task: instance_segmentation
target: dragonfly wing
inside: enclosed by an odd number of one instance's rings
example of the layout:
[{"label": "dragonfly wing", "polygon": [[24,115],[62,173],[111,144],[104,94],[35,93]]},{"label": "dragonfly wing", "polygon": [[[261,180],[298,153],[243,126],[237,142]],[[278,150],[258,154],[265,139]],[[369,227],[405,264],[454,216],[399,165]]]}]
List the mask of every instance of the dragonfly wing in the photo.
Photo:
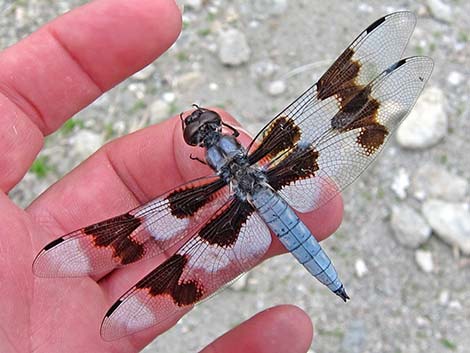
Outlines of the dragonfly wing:
[{"label": "dragonfly wing", "polygon": [[215,211],[230,198],[230,192],[224,181],[217,176],[198,179],[185,184],[127,213],[97,223],[72,232],[49,243],[37,256],[33,265],[34,274],[44,277],[66,277],[100,275],[104,274],[118,267],[139,261],[156,255],[167,249],[194,232],[197,227],[212,216]]},{"label": "dragonfly wing", "polygon": [[248,202],[233,198],[217,211],[213,217],[204,225],[172,256],[142,279],[116,302],[107,313],[102,323],[101,334],[105,340],[113,340],[179,317],[197,303],[213,294],[221,287],[229,283],[235,278],[260,262],[271,244],[271,236],[267,227]]},{"label": "dragonfly wing", "polygon": [[[330,126],[322,135],[310,134],[310,129],[301,129],[305,132],[293,148],[273,159],[267,167],[268,181],[273,188],[280,191],[281,195],[298,211],[307,212],[322,206],[358,177],[376,157],[394,130],[410,111],[431,74],[433,66],[432,60],[425,57],[411,57],[399,61],[386,70],[362,90],[330,118]],[[310,115],[306,115],[304,119],[310,119]]]}]

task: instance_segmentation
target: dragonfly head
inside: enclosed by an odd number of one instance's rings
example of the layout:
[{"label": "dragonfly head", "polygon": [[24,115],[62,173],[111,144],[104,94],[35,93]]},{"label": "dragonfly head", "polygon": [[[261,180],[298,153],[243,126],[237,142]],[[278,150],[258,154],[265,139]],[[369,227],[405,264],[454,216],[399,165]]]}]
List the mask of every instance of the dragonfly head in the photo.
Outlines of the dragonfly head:
[{"label": "dragonfly head", "polygon": [[212,138],[215,133],[220,133],[222,128],[222,120],[220,116],[217,112],[194,105],[197,108],[192,113],[182,120],[183,135],[186,143],[192,146],[199,146],[204,147],[208,138]]}]

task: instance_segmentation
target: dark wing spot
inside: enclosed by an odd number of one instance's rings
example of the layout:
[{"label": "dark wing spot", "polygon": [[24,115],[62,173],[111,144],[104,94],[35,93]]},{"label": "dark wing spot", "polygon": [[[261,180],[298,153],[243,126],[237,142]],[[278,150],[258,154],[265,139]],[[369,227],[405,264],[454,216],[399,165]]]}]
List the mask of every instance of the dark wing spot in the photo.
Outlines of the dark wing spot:
[{"label": "dark wing spot", "polygon": [[248,217],[255,210],[248,202],[235,198],[228,207],[224,208],[215,215],[199,232],[199,237],[211,245],[216,245],[222,247],[230,247],[236,242],[241,228],[246,221]]},{"label": "dark wing spot", "polygon": [[408,58],[403,58],[405,59],[402,59],[393,64],[388,68],[386,70],[387,73],[390,73],[398,68],[404,64],[408,61]]},{"label": "dark wing spot", "polygon": [[292,147],[300,140],[301,134],[300,128],[294,123],[294,121],[286,116],[280,116],[270,124],[269,128],[265,132],[262,141],[258,147],[252,152],[248,158],[249,163],[252,164],[257,162],[264,158],[272,158],[281,152]]},{"label": "dark wing spot", "polygon": [[367,126],[362,129],[357,139],[357,143],[362,146],[364,150],[367,155],[372,155],[375,151],[382,146],[388,133],[388,131],[386,127],[380,124],[375,125]]},{"label": "dark wing spot", "polygon": [[319,154],[311,145],[307,148],[301,148],[297,146],[282,160],[267,171],[267,175],[268,183],[276,190],[280,190],[282,187],[298,180],[305,179],[314,176],[319,167],[317,162]]},{"label": "dark wing spot", "polygon": [[204,293],[202,287],[197,280],[190,280],[185,282],[180,285],[176,285],[172,292],[172,296],[175,302],[179,306],[184,306],[193,304],[200,300]]},{"label": "dark wing spot", "polygon": [[385,17],[380,18],[367,27],[365,31],[366,33],[370,33],[375,29],[381,25],[381,24],[385,22],[387,16],[383,16]]},{"label": "dark wing spot", "polygon": [[361,87],[355,83],[355,80],[359,74],[360,66],[359,62],[353,60],[354,50],[348,47],[338,58],[319,80],[317,84],[317,95],[318,99],[323,100],[335,95],[339,101],[343,106],[354,96],[358,93]]},{"label": "dark wing spot", "polygon": [[137,289],[148,289],[151,296],[155,296],[167,294],[171,296],[176,305],[180,306],[184,306],[193,304],[200,300],[204,294],[204,289],[201,283],[195,280],[189,280],[179,284],[179,282],[188,261],[186,255],[175,254],[169,258],[135,285]]},{"label": "dark wing spot", "polygon": [[351,129],[351,125],[357,125],[357,121],[360,117],[362,112],[367,108],[366,105],[368,104],[370,97],[369,95],[370,91],[367,87],[358,93],[343,107],[339,110],[331,120],[331,125],[333,129],[346,131]]},{"label": "dark wing spot", "polygon": [[106,311],[105,317],[110,317],[115,310],[121,305],[123,301],[120,299],[119,299],[111,306],[107,312]]},{"label": "dark wing spot", "polygon": [[131,233],[142,224],[141,219],[127,213],[89,226],[83,229],[84,233],[93,237],[94,244],[98,247],[111,247],[113,250],[113,256],[119,260],[121,264],[128,264],[141,259],[144,254],[144,248],[142,244],[130,237]]},{"label": "dark wing spot", "polygon": [[202,207],[213,199],[216,192],[225,186],[225,181],[220,178],[210,183],[183,189],[178,189],[172,192],[168,197],[169,205],[172,213],[175,217],[182,218],[190,217],[198,211]]},{"label": "dark wing spot", "polygon": [[371,155],[384,143],[385,139],[389,132],[386,127],[378,122],[377,119],[380,104],[377,100],[370,96],[370,88],[365,88],[353,98],[332,118],[332,128],[341,132],[357,129],[361,129],[356,141],[362,147],[367,155]]},{"label": "dark wing spot", "polygon": [[45,246],[43,250],[45,251],[49,250],[53,248],[57,245],[61,243],[65,240],[63,237],[61,237],[59,238],[54,240]]}]

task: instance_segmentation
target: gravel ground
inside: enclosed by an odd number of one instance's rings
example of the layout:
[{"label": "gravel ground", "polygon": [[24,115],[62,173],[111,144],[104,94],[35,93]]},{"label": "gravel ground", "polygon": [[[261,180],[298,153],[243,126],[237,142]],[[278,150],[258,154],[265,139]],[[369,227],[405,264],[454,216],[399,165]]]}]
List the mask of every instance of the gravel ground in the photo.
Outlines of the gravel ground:
[{"label": "gravel ground", "polygon": [[[79,163],[106,141],[162,120],[189,107],[193,103],[220,106],[232,113],[253,133],[316,79],[356,35],[376,18],[398,9],[410,9],[418,15],[418,24],[406,54],[430,55],[435,61],[435,69],[428,86],[432,88],[414,118],[427,133],[413,132],[413,126],[403,126],[399,140],[393,139],[378,161],[345,193],[345,220],[335,235],[323,243],[347,286],[352,299],[346,306],[313,279],[288,255],[272,259],[252,271],[235,286],[199,306],[173,329],[146,348],[145,352],[194,352],[224,332],[262,309],[281,303],[293,303],[307,311],[315,322],[316,337],[310,352],[429,352],[470,352],[470,253],[469,204],[470,156],[469,152],[470,112],[470,2],[462,0],[394,1],[290,1],[262,0],[256,2],[215,0],[187,1],[184,14],[184,30],[176,44],[158,61],[118,86],[80,113],[47,140],[45,147],[30,171],[12,193],[14,200],[24,206],[51,184]],[[21,0],[13,1],[1,0],[0,5],[0,47],[11,45],[46,22],[86,1]]]}]

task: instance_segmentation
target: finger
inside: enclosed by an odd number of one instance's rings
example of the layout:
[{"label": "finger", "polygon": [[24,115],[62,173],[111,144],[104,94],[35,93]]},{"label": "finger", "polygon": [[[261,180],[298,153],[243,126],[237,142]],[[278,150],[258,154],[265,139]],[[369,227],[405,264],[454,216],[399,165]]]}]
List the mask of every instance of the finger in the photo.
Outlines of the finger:
[{"label": "finger", "polygon": [[97,98],[102,93],[154,60],[168,48],[178,36],[181,26],[180,13],[173,0],[156,1],[152,0],[98,0],[83,6],[51,22],[15,45],[0,53],[0,137],[0,149],[5,152],[0,156],[0,188],[6,191],[16,184],[28,169],[42,145],[43,137],[56,129],[67,119]]},{"label": "finger", "polygon": [[305,312],[294,306],[284,305],[268,309],[256,315],[247,321],[241,324],[219,338],[203,349],[200,353],[236,353],[240,352],[249,353],[283,353],[287,352],[292,353],[303,353],[307,352],[311,344],[313,337],[313,326],[310,319]]},{"label": "finger", "polygon": [[70,12],[48,24],[22,41],[4,51],[0,57],[1,70],[0,79],[7,94],[14,94],[15,99],[44,133],[49,133],[57,128],[65,120],[97,98],[99,94],[109,89],[130,75],[153,61],[173,43],[179,33],[181,21],[179,11],[174,1],[168,0],[157,1],[153,0],[101,0],[91,2]]}]

